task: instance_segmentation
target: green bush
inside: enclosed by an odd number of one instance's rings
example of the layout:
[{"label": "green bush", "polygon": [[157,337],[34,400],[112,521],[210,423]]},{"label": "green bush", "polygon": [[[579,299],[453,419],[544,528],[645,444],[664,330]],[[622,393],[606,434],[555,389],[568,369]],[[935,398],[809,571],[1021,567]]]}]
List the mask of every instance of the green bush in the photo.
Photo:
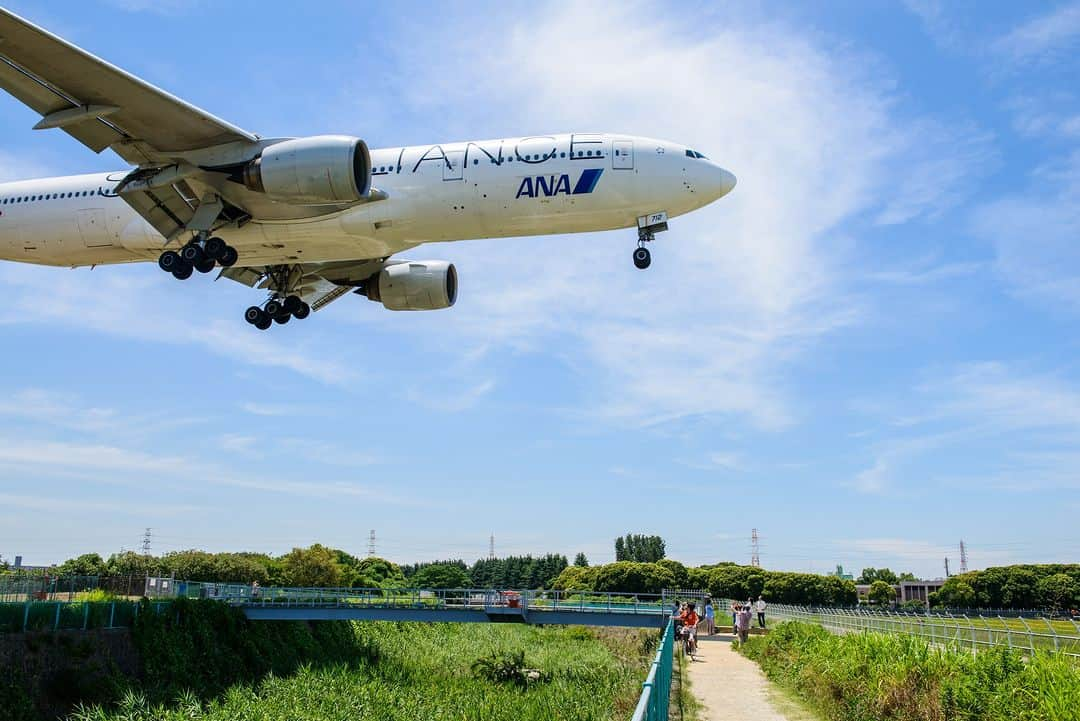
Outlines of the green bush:
[{"label": "green bush", "polygon": [[758,662],[770,678],[796,691],[829,718],[838,721],[1018,721],[1075,721],[1080,707],[1080,667],[1070,658],[1037,652],[1025,662],[1019,652],[997,647],[974,655],[969,651],[933,647],[918,638],[903,635],[870,633],[833,635],[817,625],[790,622],[777,625],[768,636],[751,638],[739,651]]}]

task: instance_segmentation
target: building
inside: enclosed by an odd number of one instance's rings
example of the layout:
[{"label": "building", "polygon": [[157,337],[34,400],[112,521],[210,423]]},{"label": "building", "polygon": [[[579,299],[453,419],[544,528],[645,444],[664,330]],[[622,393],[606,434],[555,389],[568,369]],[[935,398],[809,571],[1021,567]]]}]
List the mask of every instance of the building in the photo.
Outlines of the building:
[{"label": "building", "polygon": [[831,576],[837,577],[844,580],[854,580],[853,575],[849,573],[845,573],[844,569],[842,564],[837,564],[835,572],[827,574]]},{"label": "building", "polygon": [[[928,601],[929,594],[939,590],[944,585],[945,579],[930,580],[901,581],[893,586],[895,597],[894,603],[898,605],[912,601],[918,601],[926,605]],[[856,589],[860,603],[868,603],[869,584],[857,584]]]}]

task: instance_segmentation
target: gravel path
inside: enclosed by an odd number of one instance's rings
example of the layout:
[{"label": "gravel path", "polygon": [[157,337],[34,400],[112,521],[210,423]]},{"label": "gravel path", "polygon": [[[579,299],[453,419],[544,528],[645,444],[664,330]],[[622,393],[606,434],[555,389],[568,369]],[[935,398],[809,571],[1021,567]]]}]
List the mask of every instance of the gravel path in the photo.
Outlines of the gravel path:
[{"label": "gravel path", "polygon": [[692,692],[697,699],[704,704],[703,721],[789,721],[789,717],[782,714],[770,700],[770,683],[756,664],[735,651],[731,644],[732,636],[718,634],[711,637],[699,636],[699,652],[696,660],[688,664]]}]

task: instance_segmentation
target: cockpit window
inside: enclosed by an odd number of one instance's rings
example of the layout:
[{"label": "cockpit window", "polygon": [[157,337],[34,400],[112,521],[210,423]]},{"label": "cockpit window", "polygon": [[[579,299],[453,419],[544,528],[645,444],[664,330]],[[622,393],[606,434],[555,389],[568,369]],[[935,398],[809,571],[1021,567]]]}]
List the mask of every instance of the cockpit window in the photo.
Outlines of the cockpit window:
[{"label": "cockpit window", "polygon": [[704,155],[696,151],[687,148],[686,153],[685,153],[687,157],[698,159],[708,159]]}]

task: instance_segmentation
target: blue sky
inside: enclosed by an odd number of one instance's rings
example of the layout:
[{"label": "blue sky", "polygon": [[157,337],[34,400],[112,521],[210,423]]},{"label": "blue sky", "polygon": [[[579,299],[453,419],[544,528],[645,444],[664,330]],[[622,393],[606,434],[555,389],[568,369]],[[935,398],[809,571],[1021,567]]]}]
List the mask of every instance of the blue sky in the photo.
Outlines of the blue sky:
[{"label": "blue sky", "polygon": [[[668,138],[697,148],[736,172],[740,184],[728,198],[674,222],[653,247],[654,267],[642,274],[631,264],[632,232],[478,241],[420,248],[410,256],[453,260],[462,278],[459,303],[446,312],[395,315],[361,299],[340,301],[308,322],[261,335],[242,322],[252,291],[199,278],[181,285],[149,265],[72,270],[0,266],[0,554],[37,563],[137,546],[145,526],[153,527],[155,552],[193,547],[279,551],[320,540],[362,554],[375,528],[379,554],[400,561],[485,555],[492,531],[500,553],[586,552],[593,561],[612,560],[612,538],[626,532],[660,533],[672,556],[693,563],[749,559],[749,530],[760,529],[763,566],[797,571],[884,565],[936,577],[964,538],[973,568],[1007,562],[1078,560],[1080,504],[1080,143],[1080,2],[846,2],[375,4],[108,0],[42,4],[12,0],[9,8],[239,126],[266,135],[352,133],[377,146],[597,129]],[[31,132],[34,114],[6,96],[0,104],[0,177],[7,179],[123,168],[118,158],[94,155],[59,132]]]}]

